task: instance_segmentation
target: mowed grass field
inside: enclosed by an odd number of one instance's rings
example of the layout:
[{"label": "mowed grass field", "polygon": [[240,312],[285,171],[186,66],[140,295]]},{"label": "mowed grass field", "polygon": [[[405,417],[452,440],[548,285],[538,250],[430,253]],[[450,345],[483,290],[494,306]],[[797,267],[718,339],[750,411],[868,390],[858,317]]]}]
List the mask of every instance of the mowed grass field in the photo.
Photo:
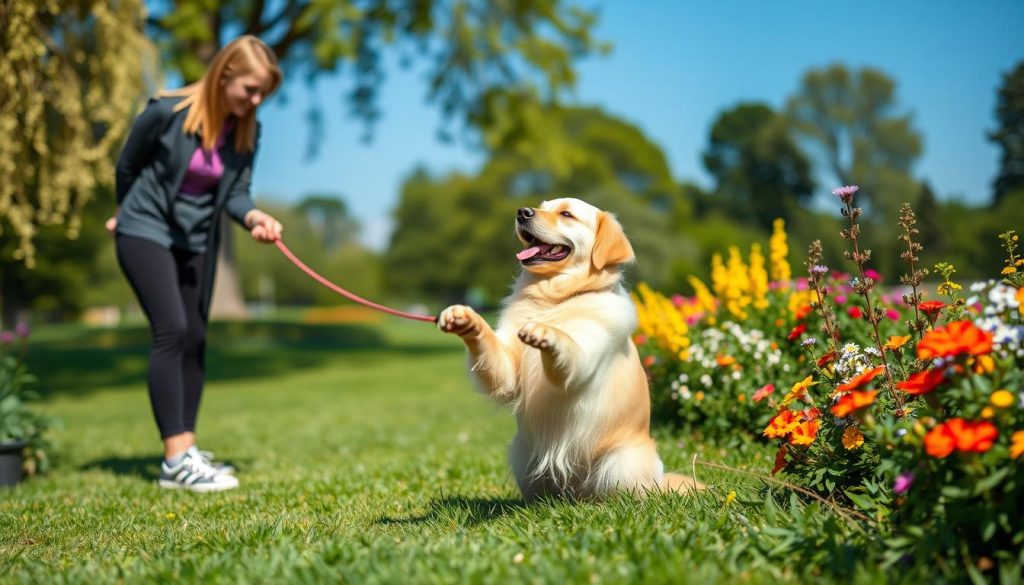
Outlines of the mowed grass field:
[{"label": "mowed grass field", "polygon": [[[710,488],[696,495],[621,496],[605,502],[547,501],[527,506],[520,499],[505,464],[505,450],[514,430],[513,417],[472,390],[461,343],[425,324],[389,318],[373,323],[312,326],[297,320],[214,323],[209,340],[207,386],[198,429],[200,445],[239,467],[240,489],[220,494],[195,494],[156,488],[160,448],[144,385],[148,334],[142,326],[107,329],[60,326],[35,331],[28,359],[46,397],[39,407],[63,420],[63,428],[52,433],[55,449],[52,472],[0,493],[0,581],[54,583],[217,582],[230,583],[335,582],[372,583],[734,583],[805,582],[809,579],[860,582],[897,579],[844,543],[856,528],[825,506],[801,503],[789,492],[752,477],[697,466],[697,474]],[[663,459],[670,469],[689,470],[691,458],[764,471],[772,454],[758,446],[723,448],[656,430]]]}]

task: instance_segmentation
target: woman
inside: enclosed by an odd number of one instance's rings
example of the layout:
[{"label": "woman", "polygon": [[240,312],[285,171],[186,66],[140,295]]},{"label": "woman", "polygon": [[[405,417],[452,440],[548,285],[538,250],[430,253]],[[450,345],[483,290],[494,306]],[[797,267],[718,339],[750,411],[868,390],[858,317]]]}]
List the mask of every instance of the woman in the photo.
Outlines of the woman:
[{"label": "woman", "polygon": [[107,221],[107,229],[115,235],[118,261],[151,324],[152,343],[148,373],[149,398],[164,446],[164,458],[158,484],[166,488],[182,488],[200,492],[219,491],[239,486],[231,467],[214,464],[210,454],[199,450],[195,441],[195,426],[204,380],[204,353],[209,304],[215,271],[221,210],[246,228],[257,241],[272,242],[280,237],[283,228],[275,218],[255,208],[250,196],[252,166],[258,140],[257,107],[278,88],[282,76],[272,49],[255,37],[242,36],[218,51],[204,76],[197,82],[178,90],[163,92],[150,102],[134,123],[116,166],[117,215]]}]

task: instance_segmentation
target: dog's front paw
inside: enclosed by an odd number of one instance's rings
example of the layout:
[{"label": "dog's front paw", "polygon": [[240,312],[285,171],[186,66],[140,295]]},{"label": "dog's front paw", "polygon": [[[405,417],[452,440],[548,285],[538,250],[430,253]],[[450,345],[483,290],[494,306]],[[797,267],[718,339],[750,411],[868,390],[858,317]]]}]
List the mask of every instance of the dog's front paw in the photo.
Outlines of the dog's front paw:
[{"label": "dog's front paw", "polygon": [[529,322],[522,327],[518,333],[519,339],[524,343],[532,347],[543,350],[553,349],[557,344],[558,335],[556,329],[539,323]]},{"label": "dog's front paw", "polygon": [[484,324],[483,320],[471,307],[460,305],[453,305],[444,310],[438,318],[437,324],[439,329],[444,332],[456,334],[463,338],[476,336],[482,331]]}]

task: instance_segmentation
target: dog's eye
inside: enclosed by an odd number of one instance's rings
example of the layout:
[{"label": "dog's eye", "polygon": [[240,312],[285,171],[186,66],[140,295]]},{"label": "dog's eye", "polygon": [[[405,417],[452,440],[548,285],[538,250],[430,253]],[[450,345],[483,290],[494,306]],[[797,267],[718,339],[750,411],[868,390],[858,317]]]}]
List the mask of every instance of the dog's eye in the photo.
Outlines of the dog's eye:
[{"label": "dog's eye", "polygon": [[572,219],[574,219],[574,216],[568,211],[562,211],[560,214],[561,216],[566,217]]}]

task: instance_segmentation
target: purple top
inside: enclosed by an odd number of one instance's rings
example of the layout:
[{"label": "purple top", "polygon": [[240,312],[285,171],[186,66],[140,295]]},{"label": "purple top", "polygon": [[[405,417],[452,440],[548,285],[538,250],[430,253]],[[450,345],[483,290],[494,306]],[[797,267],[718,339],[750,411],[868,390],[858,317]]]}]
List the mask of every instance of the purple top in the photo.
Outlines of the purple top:
[{"label": "purple top", "polygon": [[226,126],[219,136],[213,151],[205,151],[201,145],[194,151],[180,189],[181,194],[196,195],[210,193],[214,191],[224,172],[224,166],[219,152],[223,144],[228,129]]}]

